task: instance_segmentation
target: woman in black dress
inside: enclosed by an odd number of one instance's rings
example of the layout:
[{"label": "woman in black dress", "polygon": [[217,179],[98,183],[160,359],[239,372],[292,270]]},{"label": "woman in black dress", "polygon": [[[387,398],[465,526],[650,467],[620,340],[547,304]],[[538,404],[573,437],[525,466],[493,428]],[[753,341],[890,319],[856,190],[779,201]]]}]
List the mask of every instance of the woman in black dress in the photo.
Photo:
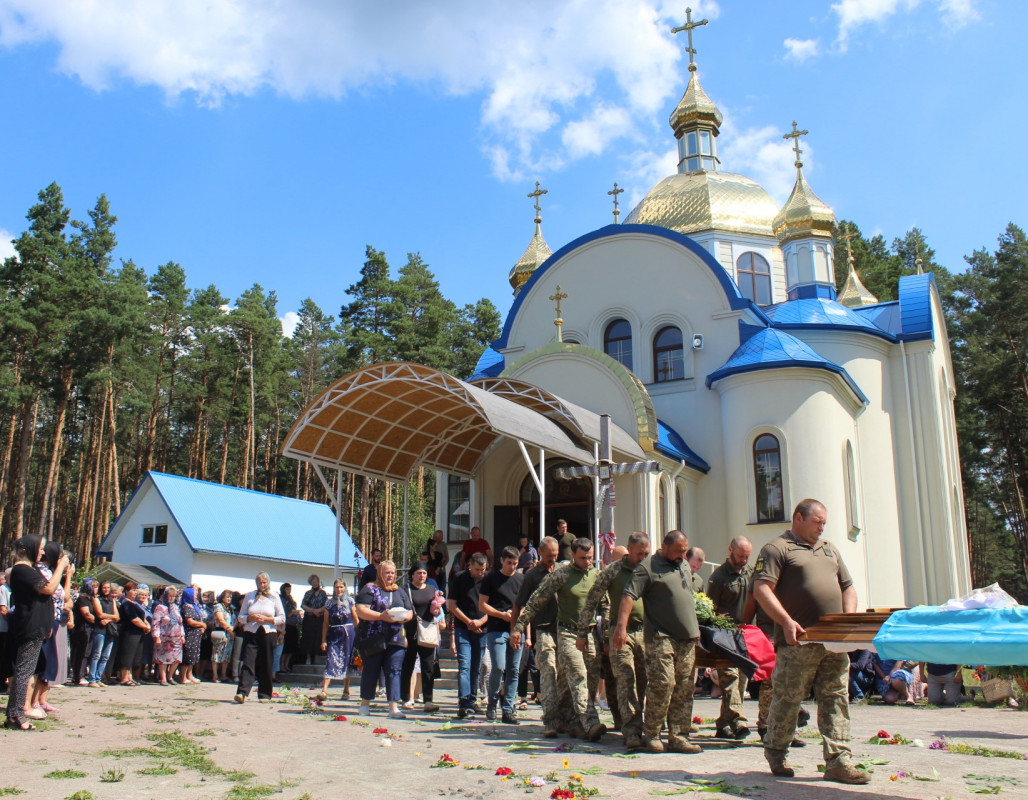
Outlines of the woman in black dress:
[{"label": "woman in black dress", "polygon": [[206,627],[203,614],[196,602],[196,590],[193,586],[182,589],[181,600],[181,613],[185,634],[185,639],[183,647],[183,658],[180,682],[184,684],[197,683],[202,682],[192,674],[193,666],[197,664],[200,658],[201,641]]},{"label": "woman in black dress", "polygon": [[305,594],[301,603],[303,614],[303,621],[301,629],[299,652],[302,656],[310,658],[310,663],[314,663],[315,654],[320,654],[321,636],[323,621],[323,616],[326,612],[325,606],[328,599],[327,594],[321,586],[319,575],[313,574],[309,578],[310,589]]},{"label": "woman in black dress", "polygon": [[148,639],[152,628],[146,618],[146,613],[137,596],[138,585],[131,581],[124,585],[124,598],[120,608],[118,665],[120,672],[119,685],[130,686],[140,685],[133,679],[132,671],[139,662],[143,640]]},{"label": "woman in black dress", "polygon": [[14,549],[16,560],[10,574],[11,607],[15,609],[9,630],[10,644],[13,650],[14,673],[11,680],[7,710],[6,727],[17,730],[34,730],[34,726],[25,718],[42,719],[44,714],[29,714],[24,710],[30,677],[34,674],[44,640],[52,634],[54,615],[52,596],[60,583],[69,564],[67,555],[62,553],[48,582],[33,566],[44,556],[45,536],[28,535],[16,541]]}]

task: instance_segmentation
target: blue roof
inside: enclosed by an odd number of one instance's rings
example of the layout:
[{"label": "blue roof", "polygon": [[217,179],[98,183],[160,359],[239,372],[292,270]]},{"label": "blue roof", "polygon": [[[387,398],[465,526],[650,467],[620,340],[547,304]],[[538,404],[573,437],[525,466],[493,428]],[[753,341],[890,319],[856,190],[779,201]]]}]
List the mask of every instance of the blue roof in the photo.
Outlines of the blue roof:
[{"label": "blue roof", "polygon": [[934,275],[930,273],[916,275],[904,275],[899,278],[898,294],[902,320],[902,333],[905,340],[933,338],[932,304],[931,295],[935,282]]},{"label": "blue roof", "polygon": [[833,299],[823,298],[805,298],[786,302],[765,308],[765,313],[772,319],[772,327],[786,329],[801,329],[846,330],[867,333],[894,341],[895,337],[892,333],[879,327],[871,320],[842,305]]},{"label": "blue roof", "polygon": [[683,461],[688,465],[704,473],[709,472],[710,468],[709,464],[691,449],[680,434],[664,422],[658,419],[658,439],[654,444],[654,448],[664,455],[677,461]]},{"label": "blue roof", "polygon": [[505,360],[503,355],[491,347],[487,347],[481,355],[477,363],[473,375],[465,380],[471,381],[483,378],[498,377],[503,371],[505,364]]},{"label": "blue roof", "polygon": [[859,316],[866,318],[878,327],[898,337],[902,332],[902,315],[899,301],[886,301],[875,305],[855,307],[851,310]]},{"label": "blue roof", "polygon": [[741,294],[735,282],[720,263],[716,261],[706,248],[685,235],[660,226],[626,223],[606,226],[586,234],[561,247],[536,269],[516,297],[508,313],[500,337],[492,346],[501,348],[507,345],[511,329],[529,289],[551,266],[574,250],[597,240],[622,234],[637,234],[642,233],[660,237],[676,242],[692,252],[710,269],[724,292],[732,310],[747,309],[760,321],[768,321],[761,308]]},{"label": "blue roof", "polygon": [[[152,471],[147,473],[122,513],[129,509],[135,496],[148,480],[152,480],[193,551],[240,556],[277,561],[316,564],[334,564],[336,516],[327,505]],[[340,563],[341,567],[356,568],[355,553],[357,549],[344,528],[340,538]],[[107,536],[99,548],[104,549]]]},{"label": "blue roof", "polygon": [[787,332],[770,328],[760,329],[745,338],[753,326],[746,326],[740,330],[744,340],[724,365],[706,377],[706,384],[708,388],[715,382],[735,374],[771,369],[796,367],[826,370],[840,375],[861,402],[865,404],[869,401],[852,378],[844,368],[822,357],[806,344]]}]

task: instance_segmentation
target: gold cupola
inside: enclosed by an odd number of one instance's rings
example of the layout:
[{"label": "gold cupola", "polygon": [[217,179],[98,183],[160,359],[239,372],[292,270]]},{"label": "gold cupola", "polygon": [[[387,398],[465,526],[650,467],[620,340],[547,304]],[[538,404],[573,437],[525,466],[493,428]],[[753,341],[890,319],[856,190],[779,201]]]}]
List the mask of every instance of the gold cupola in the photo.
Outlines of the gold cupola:
[{"label": "gold cupola", "polygon": [[773,230],[782,245],[797,239],[810,238],[831,238],[835,223],[834,212],[813,191],[803,175],[802,168],[803,164],[800,158],[799,136],[805,135],[808,131],[798,131],[794,120],[792,132],[782,137],[787,139],[791,138],[795,140],[794,149],[796,153],[795,165],[797,172],[795,184],[787,201],[773,221]]},{"label": "gold cupola", "polygon": [[511,269],[509,275],[509,281],[516,297],[538,267],[542,265],[553,252],[543,237],[541,230],[541,207],[538,199],[549,191],[540,189],[540,184],[537,180],[535,191],[527,196],[535,199],[535,231],[529,244],[522,256]]},{"label": "gold cupola", "polygon": [[844,224],[844,233],[839,237],[846,242],[848,254],[847,258],[848,264],[848,274],[843,286],[837,297],[838,302],[842,305],[852,308],[877,304],[879,299],[865,287],[861,281],[855,267],[855,261],[852,244],[853,230]]},{"label": "gold cupola", "polygon": [[686,91],[681,100],[672,113],[669,121],[678,143],[679,164],[678,171],[683,174],[707,171],[717,171],[719,164],[716,141],[723,118],[720,112],[701,87],[694,57],[697,52],[693,46],[692,33],[694,29],[707,24],[708,20],[692,21],[691,9],[686,9],[687,21],[683,26],[672,28],[671,33],[686,32],[688,37],[687,51],[690,60],[688,68],[690,75]]}]

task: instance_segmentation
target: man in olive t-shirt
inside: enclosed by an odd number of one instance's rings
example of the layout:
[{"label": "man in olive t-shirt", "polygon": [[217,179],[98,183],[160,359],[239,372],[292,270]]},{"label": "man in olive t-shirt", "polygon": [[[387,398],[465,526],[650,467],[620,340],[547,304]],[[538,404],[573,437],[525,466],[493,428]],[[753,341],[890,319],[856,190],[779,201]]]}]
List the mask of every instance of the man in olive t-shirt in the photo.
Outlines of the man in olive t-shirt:
[{"label": "man in olive t-shirt", "polygon": [[795,773],[787,760],[789,746],[794,736],[800,704],[813,688],[818,706],[818,718],[826,766],[823,779],[848,784],[863,784],[870,781],[870,775],[851,764],[848,688],[849,659],[846,653],[831,653],[821,644],[798,644],[798,637],[824,614],[856,611],[857,595],[850,575],[835,546],[821,538],[827,519],[827,512],[823,504],[813,499],[804,499],[795,508],[790,530],[765,545],[756,562],[754,592],[757,600],[775,622],[776,666],[772,677],[773,695],[764,744],[765,755],[773,774],[790,778]]},{"label": "man in olive t-shirt", "polygon": [[[709,577],[706,593],[713,605],[716,613],[727,615],[737,624],[744,624],[750,621],[745,615],[750,589],[752,569],[748,564],[752,551],[752,543],[744,536],[736,536],[729,544],[728,558]],[[737,667],[718,668],[719,685],[722,691],[720,711],[716,723],[717,736],[724,738],[746,739],[750,732],[743,710],[743,702],[747,680]]]},{"label": "man in olive t-shirt", "polygon": [[668,731],[668,750],[691,754],[702,752],[700,746],[689,740],[694,693],[695,643],[699,636],[690,572],[685,560],[688,544],[687,536],[682,531],[671,531],[664,538],[660,551],[638,565],[632,580],[624,589],[611,644],[612,649],[620,650],[628,639],[628,623],[635,600],[642,599],[644,606],[644,635],[647,663],[646,701],[643,724],[643,743],[653,752],[663,752],[665,748],[660,739],[660,731],[666,720]]},{"label": "man in olive t-shirt", "polygon": [[562,519],[558,519],[556,525],[556,530],[555,539],[557,540],[559,549],[558,558],[558,562],[573,561],[573,545],[577,538],[568,529],[568,523]]}]

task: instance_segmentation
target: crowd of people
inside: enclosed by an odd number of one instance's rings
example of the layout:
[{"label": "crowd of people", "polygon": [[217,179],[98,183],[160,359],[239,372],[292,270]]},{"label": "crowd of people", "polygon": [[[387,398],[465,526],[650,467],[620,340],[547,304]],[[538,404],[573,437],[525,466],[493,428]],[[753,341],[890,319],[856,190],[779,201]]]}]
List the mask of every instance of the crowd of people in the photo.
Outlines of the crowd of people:
[{"label": "crowd of people", "polygon": [[[805,744],[796,729],[807,723],[801,703],[813,694],[817,701],[826,779],[849,784],[867,783],[869,774],[853,766],[849,742],[849,702],[874,691],[887,703],[913,702],[921,677],[934,704],[966,700],[955,681],[959,666],[885,661],[868,652],[836,653],[816,644],[798,645],[803,632],[824,614],[856,611],[856,590],[838,550],[822,537],[828,511],[819,501],[806,499],[796,507],[789,530],[766,544],[751,567],[752,543],[739,535],[705,584],[699,574],[707,555],[677,529],[655,542],[639,531],[604,555],[598,569],[592,539],[574,536],[561,519],[554,535],[502,549],[494,566],[492,549],[476,526],[452,565],[440,530],[426,544],[421,558],[401,580],[396,565],[377,550],[360,576],[355,597],[341,578],[326,592],[316,574],[309,577],[310,588],[297,603],[288,583],[273,593],[269,574],[259,573],[252,592],[202,592],[199,587],[119,585],[87,579],[76,589],[70,560],[58,545],[35,535],[18,540],[8,588],[0,583],[0,662],[10,683],[6,726],[24,730],[56,709],[48,702],[50,686],[67,682],[89,687],[236,681],[235,703],[245,703],[256,685],[258,701],[271,701],[274,683],[303,660],[324,656],[323,680],[316,699],[325,701],[332,681],[344,681],[343,701],[350,698],[350,679],[359,675],[359,714],[368,715],[377,695],[384,694],[390,718],[401,719],[420,696],[424,713],[440,711],[434,692],[443,630],[451,631],[450,644],[458,664],[457,717],[479,716],[514,726],[533,699],[541,705],[543,737],[571,736],[597,742],[609,732],[597,710],[608,707],[627,749],[692,754],[702,751],[692,719],[699,628],[695,595],[703,590],[717,612],[739,624],[754,623],[773,645],[775,668],[759,685],[756,727],[772,774],[790,776],[789,749]],[[722,699],[715,736],[741,740],[751,733],[743,702],[748,686],[746,671],[723,663],[711,676]]]}]

